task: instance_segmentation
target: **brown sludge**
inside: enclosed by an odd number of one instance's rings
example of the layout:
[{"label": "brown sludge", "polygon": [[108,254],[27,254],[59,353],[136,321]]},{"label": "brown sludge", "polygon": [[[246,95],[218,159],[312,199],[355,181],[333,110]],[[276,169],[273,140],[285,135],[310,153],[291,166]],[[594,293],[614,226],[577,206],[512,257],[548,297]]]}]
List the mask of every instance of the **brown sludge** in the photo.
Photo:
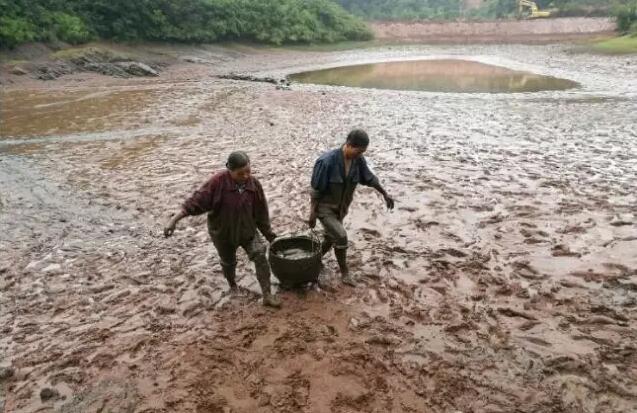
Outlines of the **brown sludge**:
[{"label": "brown sludge", "polygon": [[298,248],[292,248],[290,249],[282,250],[276,252],[276,255],[282,258],[293,260],[298,260],[308,258],[313,256],[313,252]]},{"label": "brown sludge", "polygon": [[[637,410],[637,246],[635,217],[637,170],[637,58],[568,54],[569,46],[414,46],[331,52],[175,48],[175,53],[199,54],[201,63],[171,65],[156,79],[113,79],[95,75],[16,85],[3,90],[3,100],[14,103],[0,107],[0,402],[6,412],[300,412],[627,413]],[[281,293],[284,307],[278,312],[262,308],[252,265],[240,254],[239,284],[251,293],[230,296],[206,232],[205,217],[184,220],[169,241],[160,234],[167,215],[237,148],[248,151],[268,197],[276,233],[297,232],[307,215],[309,174],[317,154],[338,144],[352,127],[364,127],[373,139],[368,159],[398,203],[395,212],[387,213],[380,197],[361,187],[346,223],[352,243],[351,267],[360,280],[356,289],[341,287],[334,259],[328,255],[321,290]],[[290,73],[348,64],[449,55],[580,82],[582,89],[511,95],[466,95],[355,89],[293,84],[289,91],[268,83],[215,78],[233,72],[278,79]]]}]

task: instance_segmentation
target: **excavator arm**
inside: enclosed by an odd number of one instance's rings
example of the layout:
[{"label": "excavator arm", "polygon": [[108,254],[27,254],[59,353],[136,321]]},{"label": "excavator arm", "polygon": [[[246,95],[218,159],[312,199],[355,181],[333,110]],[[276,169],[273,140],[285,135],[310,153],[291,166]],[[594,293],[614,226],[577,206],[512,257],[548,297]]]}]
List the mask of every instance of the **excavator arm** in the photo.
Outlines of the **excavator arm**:
[{"label": "excavator arm", "polygon": [[546,10],[540,10],[537,5],[534,1],[526,0],[518,0],[518,16],[523,17],[527,9],[529,11],[526,15],[527,18],[534,18],[549,17],[551,14],[551,12]]}]

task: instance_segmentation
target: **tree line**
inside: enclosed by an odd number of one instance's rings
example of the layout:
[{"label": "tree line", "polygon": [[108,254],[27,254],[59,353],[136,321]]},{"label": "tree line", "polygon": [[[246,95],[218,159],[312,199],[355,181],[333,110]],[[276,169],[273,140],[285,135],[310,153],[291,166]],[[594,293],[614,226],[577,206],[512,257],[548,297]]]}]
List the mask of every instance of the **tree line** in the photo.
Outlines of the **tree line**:
[{"label": "tree line", "polygon": [[[34,41],[52,42],[57,41],[76,44],[98,39],[110,39],[118,41],[135,41],[139,40],[205,43],[223,40],[244,40],[275,44],[292,43],[316,43],[372,39],[372,34],[363,20],[440,20],[512,18],[517,15],[517,0],[485,0],[478,8],[466,9],[464,0],[148,0],[0,0],[0,48],[13,47],[22,43]],[[535,0],[539,7],[556,9],[555,16],[600,15],[616,15],[619,31],[637,33],[637,0]]]},{"label": "tree line", "polygon": [[[478,8],[465,8],[465,0],[337,0],[345,9],[356,15],[369,20],[450,20],[462,18],[467,19],[486,19],[513,18],[517,17],[517,0],[484,0]],[[553,16],[607,16],[614,15],[618,17],[629,15],[631,10],[637,5],[637,0],[533,0],[542,9],[553,9]]]},{"label": "tree line", "polygon": [[345,9],[358,16],[371,20],[417,20],[421,19],[448,20],[458,18],[462,13],[465,0],[337,0]]},{"label": "tree line", "polygon": [[223,40],[244,40],[275,44],[333,42],[345,40],[367,40],[373,36],[362,20],[345,11],[341,6],[330,0],[0,0],[0,47],[13,47],[19,44],[32,41],[59,41],[76,44],[96,39],[111,39],[119,41],[133,41],[137,40],[191,42],[211,42]]}]

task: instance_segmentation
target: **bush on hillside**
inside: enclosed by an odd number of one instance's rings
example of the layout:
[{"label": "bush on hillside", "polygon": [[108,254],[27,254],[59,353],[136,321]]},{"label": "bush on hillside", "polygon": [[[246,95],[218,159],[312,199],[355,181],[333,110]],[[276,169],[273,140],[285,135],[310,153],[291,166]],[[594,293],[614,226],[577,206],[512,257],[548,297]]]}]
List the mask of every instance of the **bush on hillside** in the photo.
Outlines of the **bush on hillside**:
[{"label": "bush on hillside", "polygon": [[618,6],[615,8],[614,12],[617,22],[617,26],[618,30],[622,33],[630,33],[633,29],[633,25],[637,20],[637,0],[630,3]]},{"label": "bush on hillside", "polygon": [[12,47],[21,43],[34,40],[43,41],[59,40],[71,43],[81,43],[93,38],[112,39],[121,41],[138,40],[192,42],[213,42],[219,40],[250,40],[274,44],[293,43],[334,42],[344,40],[369,40],[373,35],[364,23],[330,0],[86,0],[0,0],[0,7],[3,11],[0,29],[0,46]]},{"label": "bush on hillside", "polygon": [[8,47],[13,47],[19,44],[31,41],[36,38],[35,26],[28,20],[24,18],[4,16],[0,16],[0,45],[5,45]]}]

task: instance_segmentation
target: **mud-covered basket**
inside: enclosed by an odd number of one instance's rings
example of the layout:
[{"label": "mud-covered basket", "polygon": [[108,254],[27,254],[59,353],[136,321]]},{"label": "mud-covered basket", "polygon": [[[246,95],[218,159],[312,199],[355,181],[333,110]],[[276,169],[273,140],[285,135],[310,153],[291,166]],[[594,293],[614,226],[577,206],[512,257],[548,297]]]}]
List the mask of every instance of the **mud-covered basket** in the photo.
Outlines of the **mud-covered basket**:
[{"label": "mud-covered basket", "polygon": [[[279,280],[283,288],[293,288],[301,286],[308,283],[317,283],[321,267],[321,244],[319,238],[313,235],[291,235],[278,238],[270,245],[269,256],[270,265],[273,273]],[[289,251],[298,251],[302,254],[294,254],[286,256]]]}]

